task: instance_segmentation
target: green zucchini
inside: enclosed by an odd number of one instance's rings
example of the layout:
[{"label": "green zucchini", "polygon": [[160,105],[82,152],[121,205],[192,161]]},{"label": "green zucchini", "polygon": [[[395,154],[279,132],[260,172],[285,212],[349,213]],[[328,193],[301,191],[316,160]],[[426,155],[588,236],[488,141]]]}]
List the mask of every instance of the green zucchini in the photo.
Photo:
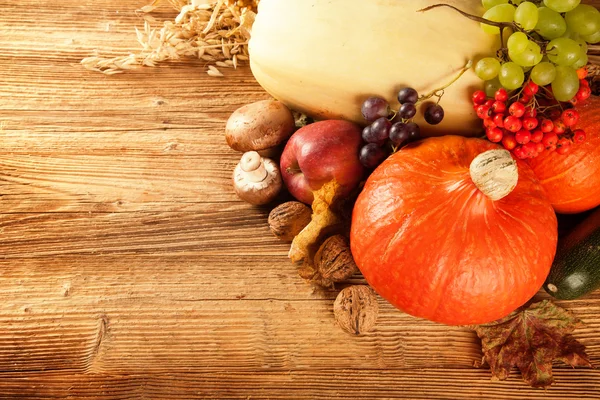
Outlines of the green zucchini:
[{"label": "green zucchini", "polygon": [[552,296],[558,299],[569,300],[578,298],[600,288],[600,209],[598,209],[580,224],[559,243],[557,254],[548,277],[543,288]]}]

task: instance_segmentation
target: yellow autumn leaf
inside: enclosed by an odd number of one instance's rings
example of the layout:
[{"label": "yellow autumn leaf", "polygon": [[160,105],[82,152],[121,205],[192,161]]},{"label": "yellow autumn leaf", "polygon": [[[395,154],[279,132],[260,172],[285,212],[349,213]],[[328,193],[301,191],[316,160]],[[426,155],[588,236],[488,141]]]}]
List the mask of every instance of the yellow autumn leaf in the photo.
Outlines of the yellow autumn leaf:
[{"label": "yellow autumn leaf", "polygon": [[341,186],[334,180],[324,185],[318,190],[313,192],[314,198],[312,206],[313,214],[310,222],[293,240],[288,256],[294,262],[298,262],[307,258],[311,258],[323,237],[334,230],[344,221],[334,210],[334,205],[340,196]]}]

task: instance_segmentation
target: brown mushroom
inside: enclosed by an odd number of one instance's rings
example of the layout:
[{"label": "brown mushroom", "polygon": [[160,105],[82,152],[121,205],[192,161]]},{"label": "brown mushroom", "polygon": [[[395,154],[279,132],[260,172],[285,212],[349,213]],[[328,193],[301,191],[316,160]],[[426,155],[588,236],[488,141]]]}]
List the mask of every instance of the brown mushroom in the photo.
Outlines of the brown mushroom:
[{"label": "brown mushroom", "polygon": [[265,100],[243,106],[234,112],[230,117],[226,126],[226,139],[229,146],[234,150],[243,152],[256,151],[266,156],[273,154],[273,149],[276,149],[292,135],[295,129],[295,120],[293,114],[283,103],[273,100]]},{"label": "brown mushroom", "polygon": [[279,169],[275,162],[266,158],[262,158],[255,150],[244,154],[235,169],[233,179],[235,192],[243,200],[254,205],[263,205],[269,203],[275,199],[281,190],[282,186],[282,181]]}]

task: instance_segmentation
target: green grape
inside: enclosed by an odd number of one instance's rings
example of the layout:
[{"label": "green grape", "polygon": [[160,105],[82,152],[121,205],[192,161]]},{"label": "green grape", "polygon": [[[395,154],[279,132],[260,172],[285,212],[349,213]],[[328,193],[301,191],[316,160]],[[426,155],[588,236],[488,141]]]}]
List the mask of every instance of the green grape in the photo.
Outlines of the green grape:
[{"label": "green grape", "polygon": [[574,39],[580,47],[582,53],[587,54],[588,50],[588,45],[586,41],[580,38],[576,39]]},{"label": "green grape", "polygon": [[[513,20],[516,8],[510,4],[499,4],[489,9],[483,16],[483,18],[496,22],[512,22]],[[499,35],[500,31],[498,27],[492,26],[481,22],[481,27],[486,33],[494,35]]]},{"label": "green grape", "polygon": [[508,0],[482,0],[483,7],[487,10],[488,10],[493,7],[500,4],[506,4],[510,1]]},{"label": "green grape", "polygon": [[502,37],[504,42],[503,43],[503,47],[507,47],[508,39],[513,35],[514,31],[511,27],[505,27],[504,29],[503,27],[503,32]]},{"label": "green grape", "polygon": [[511,2],[513,5],[518,6],[524,2],[526,0],[512,0]]},{"label": "green grape", "polygon": [[532,41],[528,41],[526,49],[520,53],[513,53],[509,47],[509,56],[513,62],[517,64],[522,67],[532,67],[540,63],[543,57],[541,53],[541,49],[539,45]]},{"label": "green grape", "polygon": [[600,30],[595,33],[591,35],[583,35],[582,34],[581,39],[588,43],[593,44],[600,42]]},{"label": "green grape", "polygon": [[533,82],[540,86],[545,86],[551,83],[555,79],[556,75],[556,68],[552,63],[548,62],[542,62],[532,68],[530,76]]},{"label": "green grape", "polygon": [[567,23],[567,28],[565,32],[561,37],[563,37],[575,40],[579,38],[580,35],[572,30],[570,26]]},{"label": "green grape", "polygon": [[567,12],[565,18],[568,25],[574,32],[584,36],[591,35],[600,30],[600,12],[596,8],[589,5],[581,4],[571,11]]},{"label": "green grape", "polygon": [[577,7],[580,4],[581,0],[544,0],[544,4],[549,8],[557,12],[561,13],[570,11]]},{"label": "green grape", "polygon": [[498,76],[501,66],[499,61],[496,58],[488,57],[482,59],[476,64],[475,69],[477,76],[481,79],[485,81],[490,80]]},{"label": "green grape", "polygon": [[531,2],[525,1],[520,4],[515,11],[514,20],[516,23],[520,24],[522,28],[528,31],[534,29],[537,24],[539,15],[538,8],[535,4]]},{"label": "green grape", "polygon": [[576,70],[573,68],[565,66],[556,66],[556,77],[552,83],[552,88],[555,99],[562,102],[569,102],[577,93],[580,85]]},{"label": "green grape", "polygon": [[564,18],[557,12],[546,7],[541,7],[538,9],[539,15],[538,21],[536,25],[535,29],[543,38],[551,40],[560,37],[566,32],[566,23]]},{"label": "green grape", "polygon": [[508,62],[503,64],[500,71],[499,78],[500,82],[505,89],[509,90],[513,90],[518,88],[523,85],[524,79],[524,71],[520,66],[513,62]]},{"label": "green grape", "polygon": [[582,53],[580,45],[575,41],[571,39],[560,37],[549,42],[546,48],[548,58],[554,63],[561,66],[569,66],[571,65],[580,58]]},{"label": "green grape", "polygon": [[586,53],[582,53],[581,57],[577,60],[575,62],[572,66],[572,68],[577,69],[583,67],[588,64],[589,59],[587,54]]},{"label": "green grape", "polygon": [[497,77],[493,79],[485,82],[484,86],[484,90],[487,96],[488,97],[493,98],[498,89],[502,88],[502,86],[498,78],[499,77]]},{"label": "green grape", "polygon": [[526,34],[521,32],[518,32],[511,35],[508,40],[507,45],[508,49],[514,54],[518,54],[523,52],[526,50],[529,43],[529,40]]}]

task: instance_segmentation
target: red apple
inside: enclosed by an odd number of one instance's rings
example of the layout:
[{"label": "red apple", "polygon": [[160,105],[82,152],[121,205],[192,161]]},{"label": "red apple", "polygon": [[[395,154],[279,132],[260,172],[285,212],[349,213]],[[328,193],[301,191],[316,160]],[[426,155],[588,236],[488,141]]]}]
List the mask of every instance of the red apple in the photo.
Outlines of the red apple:
[{"label": "red apple", "polygon": [[360,148],[362,144],[361,129],[358,125],[342,120],[327,120],[308,125],[300,129],[291,137],[286,146],[281,157],[281,171],[284,182],[291,194],[300,201],[309,204],[313,202],[313,191],[320,189],[322,185],[334,179],[341,185],[345,195],[355,188],[364,176],[364,168],[358,158]]}]

